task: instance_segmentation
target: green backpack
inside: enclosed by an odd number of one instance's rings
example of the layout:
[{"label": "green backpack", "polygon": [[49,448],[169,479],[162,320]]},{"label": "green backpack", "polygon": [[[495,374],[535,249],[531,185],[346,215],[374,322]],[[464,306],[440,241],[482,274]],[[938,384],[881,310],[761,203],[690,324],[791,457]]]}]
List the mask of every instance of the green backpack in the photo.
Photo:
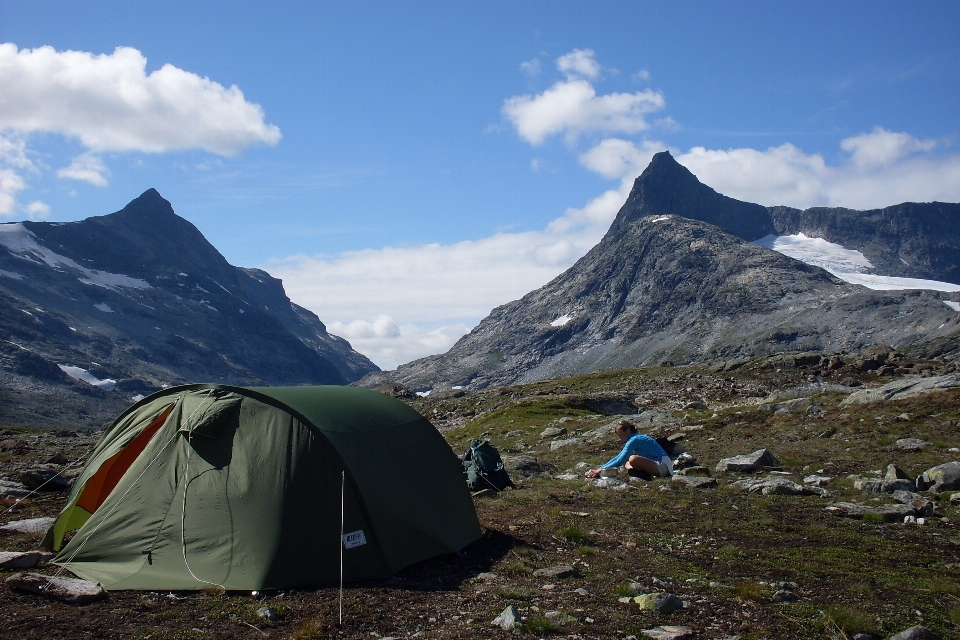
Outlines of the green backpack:
[{"label": "green backpack", "polygon": [[506,471],[500,455],[496,448],[486,441],[472,440],[463,456],[463,469],[467,479],[467,484],[470,491],[478,491],[486,489],[492,489],[496,491],[502,491],[508,486],[516,488]]}]

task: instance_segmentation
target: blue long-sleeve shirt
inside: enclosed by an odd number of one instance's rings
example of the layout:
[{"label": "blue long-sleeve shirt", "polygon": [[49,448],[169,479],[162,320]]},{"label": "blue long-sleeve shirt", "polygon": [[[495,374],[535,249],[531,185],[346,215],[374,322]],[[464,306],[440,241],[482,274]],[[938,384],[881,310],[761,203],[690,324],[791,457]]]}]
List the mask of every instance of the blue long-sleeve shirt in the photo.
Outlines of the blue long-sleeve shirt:
[{"label": "blue long-sleeve shirt", "polygon": [[635,434],[625,443],[621,452],[615,457],[600,467],[603,468],[616,468],[622,466],[628,461],[631,455],[638,455],[652,460],[659,461],[662,457],[667,455],[664,449],[658,444],[654,438],[643,434]]}]

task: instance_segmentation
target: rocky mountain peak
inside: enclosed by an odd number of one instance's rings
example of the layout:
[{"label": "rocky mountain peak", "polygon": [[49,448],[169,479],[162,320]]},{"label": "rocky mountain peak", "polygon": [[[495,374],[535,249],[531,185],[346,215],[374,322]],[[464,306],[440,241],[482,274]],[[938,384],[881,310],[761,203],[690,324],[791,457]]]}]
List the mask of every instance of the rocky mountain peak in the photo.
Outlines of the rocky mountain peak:
[{"label": "rocky mountain peak", "polygon": [[636,180],[629,196],[617,215],[607,235],[620,235],[629,224],[645,216],[676,215],[703,221],[719,226],[744,239],[753,240],[775,232],[769,213],[763,206],[730,198],[701,183],[693,173],[676,161],[667,150],[654,155],[649,165]]}]

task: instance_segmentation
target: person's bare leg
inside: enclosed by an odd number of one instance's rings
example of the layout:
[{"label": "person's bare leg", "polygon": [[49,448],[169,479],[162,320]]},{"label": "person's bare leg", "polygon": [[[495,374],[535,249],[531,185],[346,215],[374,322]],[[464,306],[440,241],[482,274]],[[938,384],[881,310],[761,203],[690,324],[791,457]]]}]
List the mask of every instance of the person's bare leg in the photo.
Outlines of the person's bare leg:
[{"label": "person's bare leg", "polygon": [[630,457],[625,466],[628,471],[632,470],[643,471],[653,476],[660,477],[660,470],[656,463],[652,460],[638,455],[634,455]]}]

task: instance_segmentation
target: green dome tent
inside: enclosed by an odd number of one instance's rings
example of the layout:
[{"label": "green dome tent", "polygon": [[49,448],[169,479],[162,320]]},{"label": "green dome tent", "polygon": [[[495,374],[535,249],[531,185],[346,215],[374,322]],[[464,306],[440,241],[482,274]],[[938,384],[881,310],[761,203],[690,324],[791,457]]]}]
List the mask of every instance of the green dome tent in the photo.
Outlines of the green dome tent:
[{"label": "green dome tent", "polygon": [[[45,536],[43,546],[58,552],[52,562],[107,589],[196,590],[216,585],[234,591],[335,583],[340,579],[341,552],[345,581],[385,578],[420,560],[457,551],[480,537],[479,523],[462,475],[460,462],[436,429],[420,414],[398,400],[373,391],[347,387],[242,388],[222,385],[187,385],[166,389],[137,402],[106,429],[71,491],[67,504]],[[76,530],[75,535],[64,545],[65,533]]]}]

